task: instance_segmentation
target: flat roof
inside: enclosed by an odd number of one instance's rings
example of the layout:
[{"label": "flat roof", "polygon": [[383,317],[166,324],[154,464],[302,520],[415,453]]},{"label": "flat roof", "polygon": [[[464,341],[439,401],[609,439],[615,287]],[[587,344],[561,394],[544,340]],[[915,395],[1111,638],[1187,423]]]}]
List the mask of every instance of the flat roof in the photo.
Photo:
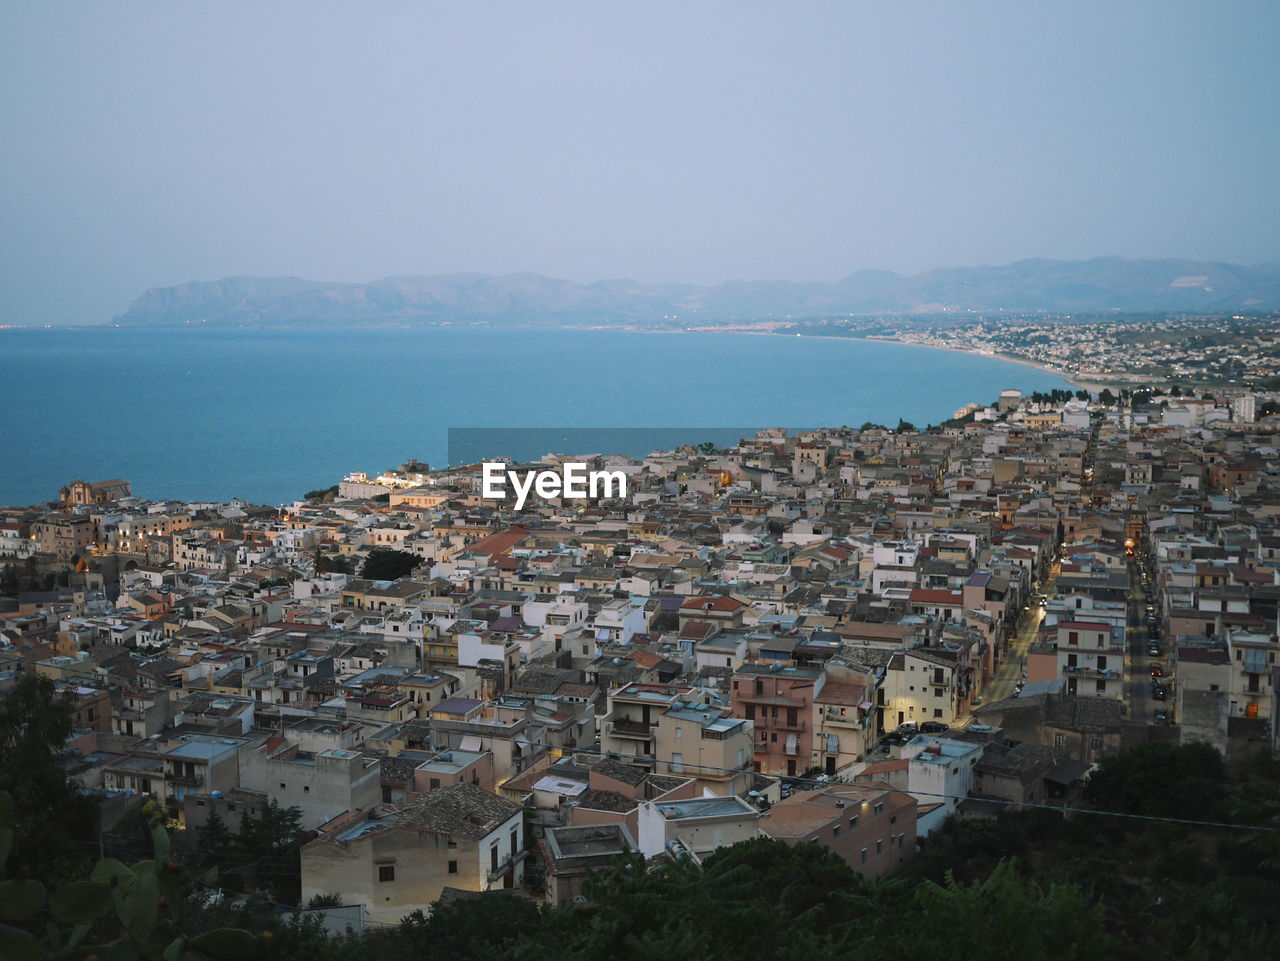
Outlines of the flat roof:
[{"label": "flat roof", "polygon": [[723,797],[697,798],[661,803],[655,805],[666,819],[680,819],[729,816],[744,814],[758,814],[755,808],[735,796]]}]

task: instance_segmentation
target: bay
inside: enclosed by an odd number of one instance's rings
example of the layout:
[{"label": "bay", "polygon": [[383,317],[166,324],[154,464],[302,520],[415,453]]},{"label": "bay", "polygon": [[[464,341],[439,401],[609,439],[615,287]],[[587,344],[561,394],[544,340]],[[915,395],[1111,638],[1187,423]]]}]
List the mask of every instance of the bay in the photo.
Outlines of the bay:
[{"label": "bay", "polygon": [[[706,439],[698,429],[747,425],[797,427],[940,422],[968,401],[993,402],[1001,389],[1046,390],[1071,386],[1056,374],[993,358],[889,343],[790,336],[436,327],[421,329],[13,329],[0,331],[0,359],[7,381],[0,423],[6,470],[0,472],[0,504],[18,505],[50,500],[71,479],[125,478],[144,497],[285,503],[337,482],[351,470],[381,471],[413,457],[439,467],[448,459],[449,428],[591,428],[591,450],[643,455],[628,446],[651,437],[622,428],[689,428],[689,444]],[[527,451],[494,450],[489,455],[531,456]]]}]

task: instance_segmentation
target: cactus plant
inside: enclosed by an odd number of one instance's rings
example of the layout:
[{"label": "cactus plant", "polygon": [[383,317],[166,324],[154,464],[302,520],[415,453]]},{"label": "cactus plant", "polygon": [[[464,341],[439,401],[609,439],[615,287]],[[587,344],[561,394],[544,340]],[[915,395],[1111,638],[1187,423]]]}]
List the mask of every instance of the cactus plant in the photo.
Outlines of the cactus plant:
[{"label": "cactus plant", "polygon": [[[49,893],[39,880],[0,879],[0,957],[14,961],[249,961],[266,953],[266,939],[235,928],[219,928],[188,937],[179,930],[184,904],[180,867],[170,860],[170,839],[164,825],[163,810],[152,800],[142,807],[149,822],[154,858],[129,866],[110,858],[97,862],[88,878],[72,881]],[[12,838],[12,796],[0,789],[0,868],[7,857]],[[41,940],[30,929],[43,911],[50,916]],[[96,938],[116,934],[114,939],[86,945],[91,932]]]}]

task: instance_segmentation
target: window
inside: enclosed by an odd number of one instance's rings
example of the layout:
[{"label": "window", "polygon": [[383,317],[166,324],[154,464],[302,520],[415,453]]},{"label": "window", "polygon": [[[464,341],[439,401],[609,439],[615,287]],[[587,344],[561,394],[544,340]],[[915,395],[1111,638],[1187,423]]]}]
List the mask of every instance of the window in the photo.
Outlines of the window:
[{"label": "window", "polygon": [[1099,692],[1105,692],[1106,688],[1106,683],[1105,679],[1098,679],[1096,682],[1096,690]]},{"label": "window", "polygon": [[883,849],[883,840],[876,840],[876,850],[877,854],[882,853]]},{"label": "window", "polygon": [[448,863],[448,874],[453,875],[458,874],[458,862],[455,860],[450,860]]},{"label": "window", "polygon": [[868,862],[868,849],[865,848],[860,851],[860,862],[864,864]]},{"label": "window", "polygon": [[1068,643],[1072,645],[1078,644],[1078,632],[1074,631],[1070,631],[1068,635]]},{"label": "window", "polygon": [[854,828],[857,824],[859,819],[858,815],[855,814],[848,819],[848,825],[850,829]]},{"label": "window", "polygon": [[1066,744],[1066,736],[1062,733],[1055,733],[1054,738],[1054,744],[1055,748],[1065,748]]},{"label": "window", "polygon": [[499,854],[497,841],[490,847],[490,868],[491,872],[496,872],[499,862]]},{"label": "window", "polygon": [[378,879],[380,883],[394,882],[395,878],[395,870],[394,865],[380,865],[378,868]]},{"label": "window", "polygon": [[879,816],[883,811],[884,805],[882,801],[881,803],[874,804],[873,810],[873,814]]},{"label": "window", "polygon": [[832,838],[839,837],[840,829],[839,825],[835,825],[832,830]]},{"label": "window", "polygon": [[309,793],[310,789],[310,785],[304,785],[303,789],[305,793]]},{"label": "window", "polygon": [[679,726],[675,726],[675,739],[683,739],[683,728]]},{"label": "window", "polygon": [[433,790],[440,787],[440,782],[438,778],[431,778],[429,784],[429,788]]},{"label": "window", "polygon": [[671,770],[676,773],[683,773],[683,755],[680,753],[673,753],[671,760]]},{"label": "window", "polygon": [[942,697],[942,689],[936,686],[933,693],[935,697]]},{"label": "window", "polygon": [[941,708],[935,708],[933,715],[936,718],[940,718],[943,716],[943,712]]},{"label": "window", "polygon": [[746,719],[755,720],[755,707],[752,703],[745,706],[745,715]]},{"label": "window", "polygon": [[282,782],[279,784],[281,790],[285,790],[286,788],[286,784]]}]

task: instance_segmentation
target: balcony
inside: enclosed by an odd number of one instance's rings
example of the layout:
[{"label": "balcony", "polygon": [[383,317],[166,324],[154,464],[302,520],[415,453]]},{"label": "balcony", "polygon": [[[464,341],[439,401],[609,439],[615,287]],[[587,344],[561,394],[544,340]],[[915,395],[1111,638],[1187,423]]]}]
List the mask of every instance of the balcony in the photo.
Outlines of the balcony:
[{"label": "balcony", "polygon": [[614,718],[606,717],[606,731],[614,736],[635,738],[648,740],[652,735],[655,725],[625,717]]},{"label": "balcony", "polygon": [[737,694],[738,699],[745,703],[802,708],[807,706],[806,700],[800,698],[789,697],[784,695],[756,694],[748,692],[740,691]]},{"label": "balcony", "polygon": [[204,785],[205,777],[202,772],[198,772],[188,775],[180,774],[172,772],[165,772],[164,779],[168,784],[178,786],[189,786],[198,787]]},{"label": "balcony", "polygon": [[1102,669],[1086,666],[1066,666],[1062,669],[1067,677],[1086,677],[1110,680],[1118,680],[1121,675],[1120,671],[1111,669]]}]

